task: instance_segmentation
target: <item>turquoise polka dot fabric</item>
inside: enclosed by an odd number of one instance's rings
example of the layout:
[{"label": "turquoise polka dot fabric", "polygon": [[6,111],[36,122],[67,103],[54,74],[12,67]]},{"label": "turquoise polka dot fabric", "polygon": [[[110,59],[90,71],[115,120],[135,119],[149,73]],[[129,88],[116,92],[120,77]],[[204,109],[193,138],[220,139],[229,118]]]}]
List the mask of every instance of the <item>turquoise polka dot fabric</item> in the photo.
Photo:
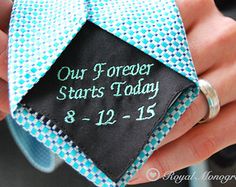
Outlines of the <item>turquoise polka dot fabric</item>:
[{"label": "turquoise polka dot fabric", "polygon": [[[199,93],[198,80],[189,49],[184,28],[178,8],[174,0],[72,0],[68,1],[62,0],[15,0],[12,13],[9,32],[9,88],[11,115],[16,121],[18,125],[57,155],[79,173],[97,186],[106,187],[125,186],[128,182],[142,166],[157,148],[160,143],[191,104]],[[79,147],[73,146],[73,142],[66,141],[67,137],[63,132],[54,130],[57,129],[50,120],[45,120],[45,117],[20,104],[22,97],[43,77],[70,42],[80,30],[87,20],[92,22],[101,28],[156,59],[168,67],[195,83],[196,87],[186,90],[178,99],[168,111],[164,119],[158,127],[154,131],[147,144],[124,175],[118,181],[114,182],[107,176],[81,151]]]}]

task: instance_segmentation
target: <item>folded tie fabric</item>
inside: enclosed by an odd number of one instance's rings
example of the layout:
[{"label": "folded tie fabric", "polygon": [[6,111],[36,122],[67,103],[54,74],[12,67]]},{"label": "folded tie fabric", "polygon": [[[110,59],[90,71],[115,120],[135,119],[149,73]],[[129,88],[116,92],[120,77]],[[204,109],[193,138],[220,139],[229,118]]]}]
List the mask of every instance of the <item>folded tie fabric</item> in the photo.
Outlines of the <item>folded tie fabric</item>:
[{"label": "folded tie fabric", "polygon": [[173,0],[76,0],[67,1],[59,0],[15,0],[13,8],[9,32],[9,84],[11,115],[20,126],[76,170],[97,186],[125,186],[158,147],[160,143],[194,100],[199,92],[198,81],[187,42],[186,36],[178,8]]},{"label": "folded tie fabric", "polygon": [[28,135],[30,134],[24,130],[21,126],[17,125],[15,121],[9,116],[7,116],[6,120],[10,131],[17,145],[25,157],[29,162],[31,165],[37,169],[42,172],[49,173],[53,172],[62,162],[62,160],[60,159],[46,147],[32,136]]}]

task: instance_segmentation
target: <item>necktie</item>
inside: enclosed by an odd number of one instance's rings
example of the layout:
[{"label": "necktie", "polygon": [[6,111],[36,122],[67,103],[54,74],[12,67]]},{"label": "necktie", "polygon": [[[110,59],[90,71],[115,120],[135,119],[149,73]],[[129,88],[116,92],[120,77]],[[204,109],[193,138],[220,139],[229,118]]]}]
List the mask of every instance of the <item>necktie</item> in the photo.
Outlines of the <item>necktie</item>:
[{"label": "necktie", "polygon": [[[13,7],[9,33],[9,84],[11,115],[21,127],[55,153],[82,175],[98,186],[124,186],[153,153],[164,138],[197,96],[199,92],[196,73],[193,64],[180,14],[174,0],[148,0],[83,0],[59,1],[45,0],[16,0]],[[81,124],[90,124],[77,126],[75,117],[77,112],[85,114],[81,118]],[[86,117],[89,113],[95,119]],[[130,112],[121,116],[122,111]],[[103,88],[103,84],[111,89]],[[92,76],[93,71],[98,76]],[[76,98],[80,104],[76,104]],[[94,117],[95,113],[99,115]]]}]

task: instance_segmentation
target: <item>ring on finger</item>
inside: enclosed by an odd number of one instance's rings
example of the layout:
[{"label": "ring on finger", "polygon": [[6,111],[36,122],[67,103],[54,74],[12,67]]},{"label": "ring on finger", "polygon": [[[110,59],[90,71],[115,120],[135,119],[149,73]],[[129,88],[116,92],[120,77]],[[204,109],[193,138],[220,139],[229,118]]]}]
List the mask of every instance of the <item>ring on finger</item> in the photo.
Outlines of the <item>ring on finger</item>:
[{"label": "ring on finger", "polygon": [[203,79],[200,79],[199,82],[200,89],[204,96],[206,97],[208,105],[208,113],[204,118],[199,121],[199,123],[204,123],[213,119],[217,116],[220,110],[220,101],[218,95],[216,91],[211,84],[207,81]]}]

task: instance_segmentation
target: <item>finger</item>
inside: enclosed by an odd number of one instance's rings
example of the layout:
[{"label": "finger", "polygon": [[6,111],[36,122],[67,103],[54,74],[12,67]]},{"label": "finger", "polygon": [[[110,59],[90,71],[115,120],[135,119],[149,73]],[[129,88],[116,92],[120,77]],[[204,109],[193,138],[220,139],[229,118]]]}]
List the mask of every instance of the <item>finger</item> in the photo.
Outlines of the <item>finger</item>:
[{"label": "finger", "polygon": [[[197,126],[192,130],[177,140],[161,148],[152,155],[152,156],[133,179],[130,184],[135,184],[148,182],[146,175],[148,170],[151,168],[154,168],[158,170],[160,174],[160,178],[166,174],[170,172],[174,172],[181,169],[189,166],[208,158],[213,154],[224,148],[233,144],[235,144],[236,140],[235,132],[234,130],[236,126],[235,111],[236,113],[236,102],[224,107],[221,114],[214,120],[206,124]],[[224,132],[224,135],[221,133]]]},{"label": "finger", "polygon": [[187,132],[202,119],[203,119],[208,112],[208,105],[204,95],[201,92],[200,94],[197,98],[190,106],[185,112],[178,122],[177,122],[173,128],[160,144],[159,147],[161,147],[172,141],[173,141],[183,135]]},{"label": "finger", "polygon": [[[202,78],[208,81],[216,91],[220,100],[221,107],[236,100],[236,89],[235,85],[236,79],[236,62],[234,63],[230,63],[227,65],[223,65],[213,69],[213,70],[207,73],[203,74],[201,78]],[[208,105],[204,95],[201,93],[199,96],[187,110],[173,128],[166,138],[161,142],[160,147],[178,138],[187,132],[205,116],[208,112]]]},{"label": "finger", "polygon": [[0,111],[7,114],[10,113],[9,105],[8,92],[8,86],[7,82],[4,81],[0,79]]},{"label": "finger", "polygon": [[208,81],[216,91],[220,101],[221,106],[223,106],[231,102],[236,100],[236,88],[235,84],[236,80],[236,60],[235,62],[226,64],[222,64],[222,65],[215,68],[213,70],[206,73],[202,75],[202,78]]},{"label": "finger", "polygon": [[7,50],[4,51],[4,52],[0,54],[0,78],[7,82],[8,80],[8,66],[7,60],[8,56],[7,58],[8,53],[7,55]]},{"label": "finger", "polygon": [[232,62],[236,57],[236,23],[233,19],[225,17],[219,14],[214,14],[196,24],[188,35],[188,40],[195,67],[199,76],[208,70],[216,64],[221,64],[225,62]]},{"label": "finger", "polygon": [[7,34],[6,34],[2,31],[0,29],[0,78],[6,81],[7,81],[7,68],[8,70],[7,65],[8,67],[7,62],[7,58],[8,60],[7,53]]},{"label": "finger", "polygon": [[12,6],[12,1],[10,0],[1,0],[0,5],[0,29],[4,31],[5,32],[7,32],[10,19],[10,17]]},{"label": "finger", "polygon": [[199,20],[203,20],[208,14],[214,11],[216,11],[216,7],[214,1],[212,0],[176,0],[177,5],[179,8],[184,25],[187,32],[188,33]]},{"label": "finger", "polygon": [[1,122],[4,118],[5,120],[6,114],[0,111],[0,120]]},{"label": "finger", "polygon": [[0,54],[5,50],[7,49],[8,38],[7,34],[0,30]]}]

